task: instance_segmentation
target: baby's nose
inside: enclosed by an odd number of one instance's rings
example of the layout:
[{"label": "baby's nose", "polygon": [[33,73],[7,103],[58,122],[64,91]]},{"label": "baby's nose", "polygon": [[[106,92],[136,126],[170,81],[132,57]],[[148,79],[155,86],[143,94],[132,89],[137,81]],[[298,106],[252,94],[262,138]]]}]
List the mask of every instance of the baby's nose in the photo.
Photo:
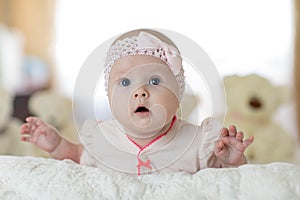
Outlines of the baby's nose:
[{"label": "baby's nose", "polygon": [[143,88],[140,88],[138,89],[134,92],[133,97],[135,99],[144,98],[148,98],[149,96],[149,94],[147,90]]}]

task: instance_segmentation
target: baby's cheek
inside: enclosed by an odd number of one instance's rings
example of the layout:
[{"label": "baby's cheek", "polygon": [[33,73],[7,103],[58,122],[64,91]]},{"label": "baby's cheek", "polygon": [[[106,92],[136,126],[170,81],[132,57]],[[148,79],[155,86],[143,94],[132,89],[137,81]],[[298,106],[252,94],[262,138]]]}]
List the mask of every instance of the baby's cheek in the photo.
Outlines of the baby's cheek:
[{"label": "baby's cheek", "polygon": [[169,119],[166,108],[163,104],[155,104],[151,106],[150,109],[153,114],[152,117],[152,123],[151,125],[155,127],[162,127],[166,125],[167,122],[168,124]]},{"label": "baby's cheek", "polygon": [[157,129],[157,130],[162,128],[167,125],[167,124],[171,122],[175,113],[171,112],[170,111],[168,107],[164,104],[154,104],[154,105],[150,107],[151,113],[152,111],[151,120],[151,127],[153,127]]},{"label": "baby's cheek", "polygon": [[179,107],[179,101],[177,97],[172,91],[168,90],[162,95],[161,96],[160,100],[161,104],[165,106],[166,113],[169,115],[174,115]]},{"label": "baby's cheek", "polygon": [[110,102],[111,110],[113,114],[116,118],[116,115],[121,115],[119,114],[126,115],[128,113],[129,97],[128,93],[122,92],[116,89],[115,90],[110,97]]},{"label": "baby's cheek", "polygon": [[163,119],[165,119],[167,114],[167,111],[165,106],[161,104],[155,104],[151,106],[150,109],[152,112],[156,114],[158,118]]}]

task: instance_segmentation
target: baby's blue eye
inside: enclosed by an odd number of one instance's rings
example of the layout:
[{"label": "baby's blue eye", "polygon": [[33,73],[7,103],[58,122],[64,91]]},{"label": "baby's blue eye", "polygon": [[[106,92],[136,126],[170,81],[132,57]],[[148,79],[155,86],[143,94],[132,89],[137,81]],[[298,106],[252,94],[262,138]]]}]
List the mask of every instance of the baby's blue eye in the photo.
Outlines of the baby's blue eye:
[{"label": "baby's blue eye", "polygon": [[160,81],[160,79],[156,77],[152,78],[149,80],[149,82],[152,86],[153,85],[159,85]]},{"label": "baby's blue eye", "polygon": [[126,78],[125,78],[121,80],[120,85],[123,86],[129,86],[130,84],[130,80]]}]

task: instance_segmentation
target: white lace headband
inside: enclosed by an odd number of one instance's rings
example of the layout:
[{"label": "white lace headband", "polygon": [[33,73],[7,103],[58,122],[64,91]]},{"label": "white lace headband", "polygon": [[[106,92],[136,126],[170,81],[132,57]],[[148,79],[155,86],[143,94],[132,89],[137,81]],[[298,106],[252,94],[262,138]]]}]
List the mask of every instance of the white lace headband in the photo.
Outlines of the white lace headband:
[{"label": "white lace headband", "polygon": [[159,58],[167,64],[170,68],[177,80],[179,88],[179,98],[182,99],[185,87],[185,82],[184,71],[182,67],[182,60],[177,49],[172,45],[166,43],[162,41],[156,37],[148,33],[144,32],[140,32],[138,36],[135,36],[119,40],[113,45],[110,48],[106,59],[105,66],[105,88],[107,92],[109,75],[113,64],[117,60],[123,57],[131,55],[147,55]]}]

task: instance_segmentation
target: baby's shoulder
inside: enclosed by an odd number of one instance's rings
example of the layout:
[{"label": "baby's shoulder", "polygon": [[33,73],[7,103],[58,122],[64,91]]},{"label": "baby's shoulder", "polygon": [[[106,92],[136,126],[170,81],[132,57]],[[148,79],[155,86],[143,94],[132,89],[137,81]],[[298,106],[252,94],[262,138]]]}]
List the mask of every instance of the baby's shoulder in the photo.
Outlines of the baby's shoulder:
[{"label": "baby's shoulder", "polygon": [[96,129],[103,128],[111,127],[115,126],[114,122],[113,120],[103,121],[98,120],[94,119],[89,119],[85,121],[81,129],[81,132],[83,132],[87,133],[92,131]]},{"label": "baby's shoulder", "polygon": [[207,117],[198,125],[190,123],[184,120],[180,120],[180,127],[181,131],[185,132],[194,131],[202,133],[206,133],[212,131],[217,131],[221,130],[222,127],[220,122],[216,119],[212,117]]},{"label": "baby's shoulder", "polygon": [[204,132],[207,132],[213,130],[217,130],[219,131],[222,127],[221,123],[220,122],[220,121],[215,118],[211,117],[206,117],[208,118],[205,118],[202,122],[200,126],[201,126],[201,130]]}]

